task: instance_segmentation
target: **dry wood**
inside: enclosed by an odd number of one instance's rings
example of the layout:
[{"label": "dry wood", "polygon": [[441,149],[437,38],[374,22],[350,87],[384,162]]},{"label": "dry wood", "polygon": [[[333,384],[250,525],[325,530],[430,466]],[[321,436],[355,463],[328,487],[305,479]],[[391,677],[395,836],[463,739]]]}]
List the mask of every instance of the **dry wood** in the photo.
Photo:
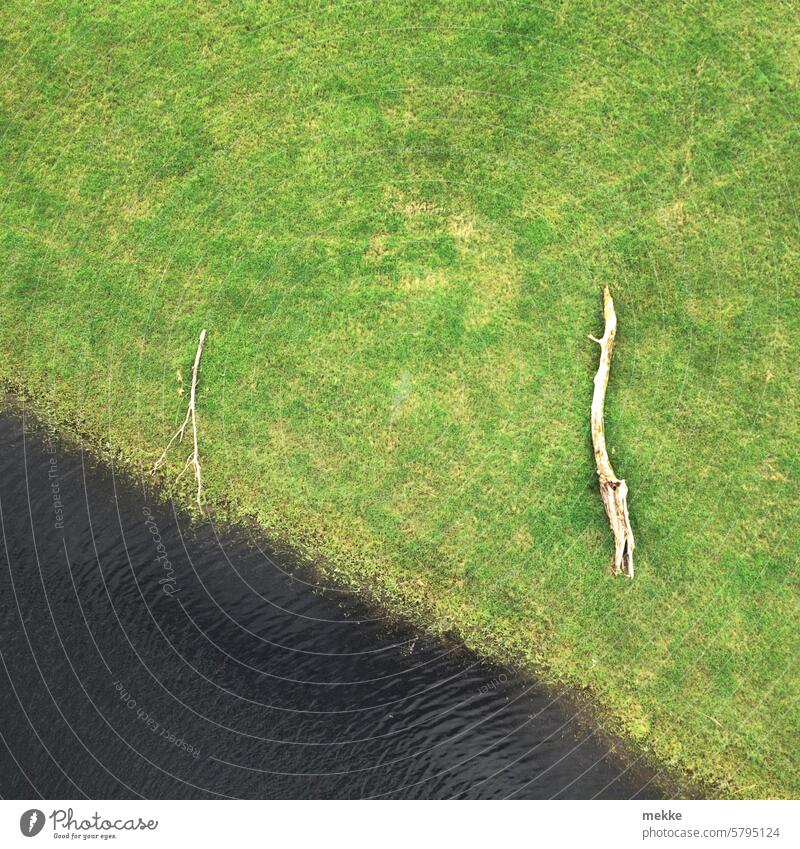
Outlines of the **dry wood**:
[{"label": "dry wood", "polygon": [[180,478],[188,468],[193,467],[197,484],[197,493],[196,498],[198,506],[202,510],[202,475],[199,459],[196,408],[196,390],[199,366],[207,331],[203,329],[200,334],[192,371],[192,379],[189,403],[185,419],[173,436],[151,470],[153,474],[166,457],[169,450],[175,441],[182,441],[187,427],[191,421],[193,440],[193,449],[176,480]]},{"label": "dry wood", "polygon": [[596,467],[601,495],[615,540],[615,554],[612,574],[617,575],[623,573],[632,578],[634,574],[633,558],[634,540],[629,518],[627,503],[628,488],[625,481],[617,478],[610,462],[606,446],[604,428],[604,404],[617,326],[617,319],[612,298],[608,286],[604,290],[604,311],[605,327],[603,337],[598,339],[590,334],[589,338],[600,345],[600,362],[594,380],[594,390],[591,411],[591,429]]}]

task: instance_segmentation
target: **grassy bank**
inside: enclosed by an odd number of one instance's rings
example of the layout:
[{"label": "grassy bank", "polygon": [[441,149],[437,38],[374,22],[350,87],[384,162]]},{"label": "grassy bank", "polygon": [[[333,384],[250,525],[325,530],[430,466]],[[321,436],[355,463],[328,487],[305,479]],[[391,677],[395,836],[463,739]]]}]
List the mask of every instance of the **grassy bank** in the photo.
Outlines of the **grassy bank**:
[{"label": "grassy bank", "polygon": [[[151,465],[184,415],[198,330],[208,328],[198,401],[207,502],[232,518],[249,518],[322,559],[340,579],[435,627],[456,629],[471,645],[579,688],[601,707],[608,728],[656,760],[721,796],[795,795],[800,793],[797,564],[800,557],[798,177],[800,51],[797,13],[783,2],[643,3],[357,3],[12,2],[0,11],[0,376],[139,468]],[[621,325],[605,422],[615,467],[629,482],[638,574],[633,582],[610,579],[611,538],[596,487],[587,419],[597,350],[585,334],[601,332],[600,288],[610,282]],[[186,456],[172,455],[173,474]]]}]

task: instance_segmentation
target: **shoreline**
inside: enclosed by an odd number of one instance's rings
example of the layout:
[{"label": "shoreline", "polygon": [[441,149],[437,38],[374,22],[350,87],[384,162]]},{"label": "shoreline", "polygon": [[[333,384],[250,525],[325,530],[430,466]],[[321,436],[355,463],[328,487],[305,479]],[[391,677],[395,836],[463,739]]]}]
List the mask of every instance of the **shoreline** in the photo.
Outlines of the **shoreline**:
[{"label": "shoreline", "polygon": [[154,501],[163,505],[170,504],[194,525],[205,520],[225,532],[243,536],[251,544],[252,539],[268,541],[272,548],[289,556],[308,578],[325,580],[325,587],[314,584],[313,591],[330,590],[350,595],[385,620],[387,628],[411,628],[439,641],[449,651],[462,652],[496,665],[502,672],[534,684],[584,731],[593,735],[612,760],[643,783],[651,783],[669,799],[718,798],[712,785],[701,786],[688,775],[661,762],[646,749],[614,730],[615,720],[596,700],[591,691],[578,685],[554,681],[546,665],[517,659],[511,648],[492,638],[484,631],[483,640],[475,636],[466,622],[455,619],[446,620],[436,616],[435,607],[423,588],[413,595],[400,588],[396,595],[383,587],[349,582],[341,567],[311,554],[300,545],[287,543],[260,525],[255,517],[243,515],[230,505],[220,505],[216,510],[206,507],[206,516],[201,520],[193,503],[192,488],[170,488],[162,475],[153,478],[122,449],[60,417],[52,405],[41,405],[21,386],[6,380],[3,384],[3,411],[24,421],[25,428],[52,440],[57,439],[66,449],[86,453],[96,462],[111,468],[115,475],[120,474],[127,485],[140,487]]}]

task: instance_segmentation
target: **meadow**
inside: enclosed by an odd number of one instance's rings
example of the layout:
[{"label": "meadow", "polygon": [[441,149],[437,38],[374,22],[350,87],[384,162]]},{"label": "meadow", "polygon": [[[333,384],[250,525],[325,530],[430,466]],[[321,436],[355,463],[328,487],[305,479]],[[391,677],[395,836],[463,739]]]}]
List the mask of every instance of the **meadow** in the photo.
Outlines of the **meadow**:
[{"label": "meadow", "polygon": [[[136,474],[150,468],[184,417],[198,333],[207,328],[197,400],[206,505],[220,519],[248,523],[308,554],[321,572],[398,614],[570,691],[609,735],[692,791],[733,798],[800,794],[797,564],[800,557],[800,380],[799,9],[779,0],[600,2],[232,2],[7,0],[0,16],[0,378],[41,412]],[[597,348],[586,335],[602,333],[601,290],[612,288],[620,324],[606,404],[607,437],[617,473],[626,479],[637,547],[635,579],[611,578],[612,540],[598,492],[588,428]],[[162,482],[169,488],[189,449],[172,451]],[[191,511],[195,491],[187,475],[171,494]]]}]

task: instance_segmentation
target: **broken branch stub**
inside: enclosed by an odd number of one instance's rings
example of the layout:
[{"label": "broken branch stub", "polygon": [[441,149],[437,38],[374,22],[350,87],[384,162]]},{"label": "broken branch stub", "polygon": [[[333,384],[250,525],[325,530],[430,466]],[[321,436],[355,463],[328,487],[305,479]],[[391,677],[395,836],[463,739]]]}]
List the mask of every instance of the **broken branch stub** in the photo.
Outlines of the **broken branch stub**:
[{"label": "broken branch stub", "polygon": [[628,488],[625,481],[617,478],[609,459],[605,441],[604,424],[604,404],[617,326],[617,319],[612,298],[608,286],[604,290],[604,311],[605,327],[603,335],[599,340],[590,334],[589,338],[600,346],[600,362],[594,380],[594,390],[591,411],[591,430],[595,461],[601,495],[615,540],[615,553],[612,574],[617,575],[623,573],[630,578],[634,577],[633,554],[635,545],[628,512],[627,501]]},{"label": "broken branch stub", "polygon": [[182,442],[187,427],[191,422],[193,441],[193,448],[176,480],[177,481],[189,467],[194,468],[197,487],[196,502],[202,511],[202,476],[199,458],[197,421],[196,412],[196,388],[200,361],[206,336],[206,330],[202,329],[200,335],[192,370],[192,379],[189,403],[185,419],[182,424],[173,435],[163,452],[152,468],[151,473],[154,473],[165,459],[169,450],[175,441]]}]

